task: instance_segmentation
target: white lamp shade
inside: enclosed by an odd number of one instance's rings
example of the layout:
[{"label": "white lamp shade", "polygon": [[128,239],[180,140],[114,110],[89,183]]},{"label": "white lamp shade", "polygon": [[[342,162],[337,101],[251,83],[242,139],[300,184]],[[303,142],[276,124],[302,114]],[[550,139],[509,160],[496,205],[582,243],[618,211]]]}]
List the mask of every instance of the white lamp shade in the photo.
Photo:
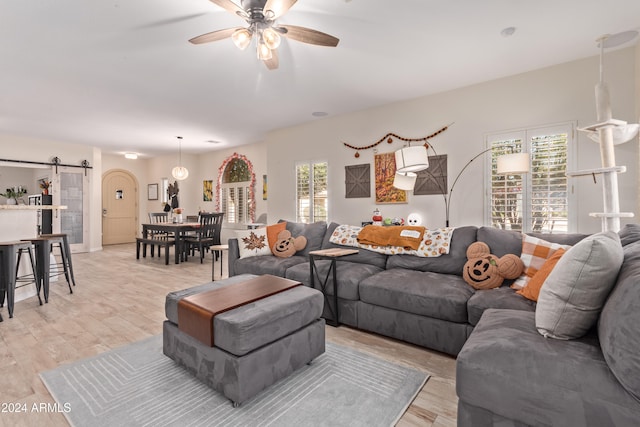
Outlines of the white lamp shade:
[{"label": "white lamp shade", "polygon": [[404,173],[400,172],[396,172],[394,177],[393,186],[401,190],[413,190],[417,177],[417,173],[409,172]]},{"label": "white lamp shade", "polygon": [[427,169],[429,165],[427,150],[425,146],[421,145],[422,146],[405,147],[395,152],[396,170],[403,173],[410,172],[415,172]]},{"label": "white lamp shade", "polygon": [[181,166],[177,166],[172,169],[172,176],[177,180],[183,180],[187,178],[189,174],[188,170],[185,167]]},{"label": "white lamp shade", "polygon": [[530,158],[528,153],[513,153],[500,156],[497,159],[497,174],[517,174],[528,173],[530,169]]}]

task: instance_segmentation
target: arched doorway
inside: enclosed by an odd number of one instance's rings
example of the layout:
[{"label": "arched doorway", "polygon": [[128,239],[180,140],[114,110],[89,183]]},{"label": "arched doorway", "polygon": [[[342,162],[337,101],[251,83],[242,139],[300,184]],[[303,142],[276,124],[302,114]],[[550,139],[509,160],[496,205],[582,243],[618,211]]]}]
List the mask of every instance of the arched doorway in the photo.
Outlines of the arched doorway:
[{"label": "arched doorway", "polygon": [[102,184],[102,244],[107,245],[127,243],[135,242],[138,220],[138,186],[136,178],[131,174],[124,170],[110,170],[103,175]]}]

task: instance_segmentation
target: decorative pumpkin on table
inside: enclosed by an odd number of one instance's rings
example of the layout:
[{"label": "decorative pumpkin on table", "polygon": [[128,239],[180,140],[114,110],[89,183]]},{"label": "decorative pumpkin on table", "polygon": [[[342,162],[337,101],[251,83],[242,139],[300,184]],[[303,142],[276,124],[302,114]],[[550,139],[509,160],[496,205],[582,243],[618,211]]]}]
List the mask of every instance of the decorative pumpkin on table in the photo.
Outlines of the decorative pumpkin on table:
[{"label": "decorative pumpkin on table", "polygon": [[468,247],[466,255],[468,259],[463,268],[463,277],[466,283],[478,290],[496,288],[502,285],[504,279],[514,279],[520,276],[524,270],[524,265],[521,259],[517,256],[513,254],[507,254],[500,258],[491,254],[489,246],[482,242],[474,242]]},{"label": "decorative pumpkin on table", "polygon": [[278,257],[285,258],[293,256],[296,252],[301,250],[305,248],[307,243],[307,239],[303,236],[299,236],[294,239],[291,234],[288,230],[282,230],[277,236],[276,242],[271,249],[273,254]]}]

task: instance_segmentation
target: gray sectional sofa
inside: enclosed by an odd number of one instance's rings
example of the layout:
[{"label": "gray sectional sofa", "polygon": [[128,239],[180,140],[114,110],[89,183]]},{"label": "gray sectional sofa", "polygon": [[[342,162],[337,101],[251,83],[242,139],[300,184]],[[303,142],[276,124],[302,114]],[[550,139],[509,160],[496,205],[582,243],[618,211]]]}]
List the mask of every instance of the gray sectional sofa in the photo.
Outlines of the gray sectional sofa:
[{"label": "gray sectional sofa", "polygon": [[[459,399],[458,426],[516,426],[539,425],[564,426],[640,426],[640,225],[632,223],[619,232],[625,258],[616,283],[603,309],[596,328],[582,338],[567,341],[545,338],[535,329],[535,304],[516,294],[507,281],[499,289],[475,290],[466,284],[461,276],[468,246],[475,241],[484,241],[498,258],[508,253],[521,255],[522,235],[518,232],[473,226],[459,227],[454,231],[449,254],[434,258],[421,258],[408,255],[383,255],[366,250],[341,258],[337,265],[339,287],[338,296],[342,323],[453,355],[458,357],[456,383]],[[287,227],[294,236],[302,234],[308,238],[308,246],[294,257],[284,259],[267,256],[240,259],[236,239],[229,240],[229,274],[274,274],[310,284],[308,251],[336,246],[328,241],[337,224],[319,223],[308,225],[287,222]],[[574,245],[584,238],[585,234],[530,234],[551,242]],[[322,278],[328,269],[329,261],[318,261],[317,265]]]},{"label": "gray sectional sofa", "polygon": [[[465,283],[462,277],[467,247],[475,241],[482,241],[488,244],[494,254],[499,257],[509,253],[520,255],[522,242],[521,233],[486,227],[465,226],[456,228],[452,237],[449,254],[428,258],[406,255],[386,255],[362,249],[357,254],[341,257],[337,263],[338,299],[341,323],[453,355],[457,355],[485,310],[491,308],[505,308],[533,312],[535,305],[517,294],[508,286],[486,291],[477,291]],[[248,274],[272,274],[310,284],[309,251],[342,246],[330,243],[330,236],[339,224],[319,222],[310,225],[287,222],[287,228],[293,236],[304,235],[308,243],[304,250],[289,258],[280,258],[268,255],[240,259],[237,239],[229,239],[229,275]],[[562,235],[535,235],[549,241],[566,244],[574,244],[586,236],[581,234]],[[319,276],[324,277],[331,261],[317,261]],[[332,296],[332,284],[327,291]],[[329,308],[325,306],[325,314],[329,315]]]},{"label": "gray sectional sofa", "polygon": [[626,225],[620,233],[624,259],[615,284],[604,305],[596,326],[583,337],[566,341],[543,337],[535,328],[535,312],[523,310],[489,310],[485,312],[458,356],[457,363],[458,425],[475,427],[543,425],[550,426],[640,426],[640,224]]}]

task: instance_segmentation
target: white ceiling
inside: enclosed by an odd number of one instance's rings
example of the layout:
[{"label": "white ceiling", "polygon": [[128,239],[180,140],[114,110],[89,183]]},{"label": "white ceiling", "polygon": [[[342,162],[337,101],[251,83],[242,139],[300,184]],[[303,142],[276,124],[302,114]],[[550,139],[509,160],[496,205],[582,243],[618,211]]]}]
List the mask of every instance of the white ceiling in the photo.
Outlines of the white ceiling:
[{"label": "white ceiling", "polygon": [[[640,28],[640,0],[300,0],[278,22],[309,27],[340,38],[337,48],[318,47],[284,39],[279,51],[280,68],[270,72],[256,58],[254,49],[238,50],[230,39],[194,46],[186,40],[209,31],[242,25],[244,21],[206,0],[1,0],[0,5],[0,133],[97,146],[110,153],[136,152],[146,157],[176,152],[178,135],[183,136],[183,151],[195,153],[261,141],[268,131],[315,120],[311,112],[322,111],[332,116],[473,84],[598,54],[595,39],[602,35]],[[501,37],[501,29],[512,26],[518,28],[512,37]]]}]

